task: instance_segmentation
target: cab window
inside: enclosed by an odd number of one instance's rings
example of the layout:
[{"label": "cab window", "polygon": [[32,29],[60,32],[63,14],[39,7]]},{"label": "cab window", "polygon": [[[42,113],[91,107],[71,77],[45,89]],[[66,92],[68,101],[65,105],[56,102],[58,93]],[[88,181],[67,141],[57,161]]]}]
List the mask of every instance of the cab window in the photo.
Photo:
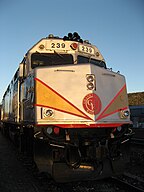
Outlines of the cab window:
[{"label": "cab window", "polygon": [[79,64],[82,63],[90,63],[100,67],[106,68],[106,65],[104,61],[98,61],[100,60],[92,59],[87,57],[81,56],[79,54],[78,58],[78,62]]},{"label": "cab window", "polygon": [[31,67],[34,68],[38,67],[39,66],[48,66],[59,65],[72,64],[74,63],[73,58],[73,56],[69,54],[60,54],[56,52],[52,53],[36,53],[32,54],[31,59]]}]

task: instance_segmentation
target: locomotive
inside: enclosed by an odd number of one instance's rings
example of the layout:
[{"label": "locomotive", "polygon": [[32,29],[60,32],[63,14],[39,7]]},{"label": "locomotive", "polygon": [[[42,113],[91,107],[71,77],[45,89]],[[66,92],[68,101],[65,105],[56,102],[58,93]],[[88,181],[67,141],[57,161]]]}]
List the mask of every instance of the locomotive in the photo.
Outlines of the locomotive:
[{"label": "locomotive", "polygon": [[46,172],[58,182],[66,182],[78,180],[87,180],[100,179],[121,173],[128,160],[129,140],[131,136],[131,125],[125,77],[119,73],[114,72],[106,67],[106,63],[102,55],[96,46],[92,45],[88,40],[82,40],[77,32],[70,33],[62,38],[55,36],[51,34],[47,37],[42,39],[38,42],[26,53],[6,91],[3,97],[1,118],[2,126],[2,132],[10,137],[17,145],[20,151],[31,157],[41,172]]}]

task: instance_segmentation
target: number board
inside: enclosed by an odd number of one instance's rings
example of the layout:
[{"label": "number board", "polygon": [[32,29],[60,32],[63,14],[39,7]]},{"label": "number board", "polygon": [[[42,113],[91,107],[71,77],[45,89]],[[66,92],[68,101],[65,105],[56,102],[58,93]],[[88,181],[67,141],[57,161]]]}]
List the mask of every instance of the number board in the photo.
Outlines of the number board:
[{"label": "number board", "polygon": [[55,49],[62,50],[68,50],[68,48],[65,42],[61,41],[47,41],[46,45],[46,49],[55,50]]},{"label": "number board", "polygon": [[90,47],[91,46],[79,45],[79,51],[85,53],[91,54],[94,55],[95,53],[95,52],[94,48]]}]

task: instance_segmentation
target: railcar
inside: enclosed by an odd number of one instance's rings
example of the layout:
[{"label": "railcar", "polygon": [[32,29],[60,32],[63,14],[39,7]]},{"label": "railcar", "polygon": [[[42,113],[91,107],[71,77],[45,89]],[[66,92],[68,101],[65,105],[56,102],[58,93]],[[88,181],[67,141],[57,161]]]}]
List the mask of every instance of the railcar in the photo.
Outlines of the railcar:
[{"label": "railcar", "polygon": [[105,60],[97,47],[91,44],[87,40],[83,41],[78,34],[75,32],[61,38],[51,34],[47,37],[42,39],[38,42],[26,53],[4,95],[2,102],[2,131],[10,137],[17,145],[20,151],[26,153],[32,157],[37,166],[40,171],[49,173],[57,182],[65,182],[77,180],[83,180],[98,179],[114,175],[120,173],[128,160],[127,150],[129,145],[128,141],[131,135],[131,125],[125,77],[119,73],[114,72],[107,68]]}]

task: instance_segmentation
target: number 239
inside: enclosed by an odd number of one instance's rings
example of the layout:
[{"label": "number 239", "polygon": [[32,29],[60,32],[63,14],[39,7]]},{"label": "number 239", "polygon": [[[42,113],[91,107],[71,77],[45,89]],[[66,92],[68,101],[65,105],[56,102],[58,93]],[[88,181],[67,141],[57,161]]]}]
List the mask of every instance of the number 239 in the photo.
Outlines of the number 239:
[{"label": "number 239", "polygon": [[51,48],[65,48],[65,43],[51,43]]}]

